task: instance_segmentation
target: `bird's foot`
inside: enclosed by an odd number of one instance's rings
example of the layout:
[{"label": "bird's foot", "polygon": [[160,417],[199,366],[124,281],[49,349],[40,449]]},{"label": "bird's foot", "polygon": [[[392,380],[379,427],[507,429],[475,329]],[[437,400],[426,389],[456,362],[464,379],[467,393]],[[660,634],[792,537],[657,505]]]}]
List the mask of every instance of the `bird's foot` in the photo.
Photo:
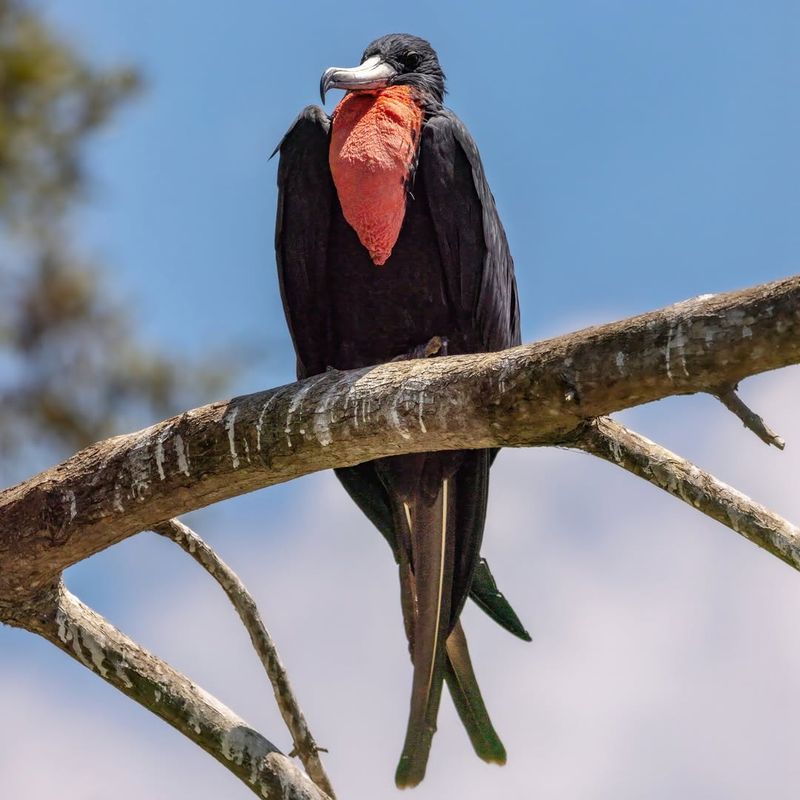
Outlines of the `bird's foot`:
[{"label": "bird's foot", "polygon": [[436,356],[446,356],[448,353],[448,341],[446,337],[434,336],[427,343],[417,346],[407,353],[395,357],[391,361],[399,361],[433,357]]}]

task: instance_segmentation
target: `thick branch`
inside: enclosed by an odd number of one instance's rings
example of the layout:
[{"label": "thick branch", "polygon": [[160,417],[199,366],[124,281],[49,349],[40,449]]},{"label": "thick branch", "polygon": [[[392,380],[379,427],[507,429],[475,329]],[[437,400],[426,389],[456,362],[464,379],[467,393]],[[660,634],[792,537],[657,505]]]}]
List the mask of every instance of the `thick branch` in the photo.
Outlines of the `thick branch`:
[{"label": "thick branch", "polygon": [[278,749],[226,707],[183,675],[142,648],[77,599],[59,583],[54,588],[42,593],[35,603],[17,605],[12,611],[13,623],[39,634],[131,698],[159,716],[201,747],[232,772],[259,796],[276,800],[326,800],[326,796]]},{"label": "thick branch", "polygon": [[576,436],[573,446],[620,466],[657,486],[725,525],[796,569],[800,569],[800,529],[679,456],[608,418],[600,418],[585,425]]},{"label": "thick branch", "polygon": [[332,371],[303,382],[193,410],[145,430],[96,444],[56,467],[0,495],[0,597],[23,596],[52,581],[66,567],[157,522],[230,497],[316,471],[400,453],[459,448],[553,444],[565,439],[583,420],[676,394],[710,391],[750,375],[800,362],[800,276],[738,292],[697,298],[649,314],[498,353],[400,362],[349,372]]},{"label": "thick branch", "polygon": [[236,610],[247,631],[271,683],[279,710],[292,737],[295,750],[311,778],[319,788],[331,798],[335,797],[331,784],[319,757],[319,749],[312,735],[294,692],[273,640],[263,622],[254,599],[236,574],[214,551],[206,542],[187,526],[178,520],[173,519],[154,526],[154,531],[174,541],[209,573],[220,585]]}]

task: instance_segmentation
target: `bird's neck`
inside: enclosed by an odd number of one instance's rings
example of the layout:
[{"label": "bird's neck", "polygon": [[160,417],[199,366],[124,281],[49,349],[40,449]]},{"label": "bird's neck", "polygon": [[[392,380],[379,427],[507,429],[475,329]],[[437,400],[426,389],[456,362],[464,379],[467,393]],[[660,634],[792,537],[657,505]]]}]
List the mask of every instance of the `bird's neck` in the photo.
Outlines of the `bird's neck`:
[{"label": "bird's neck", "polygon": [[356,92],[346,95],[334,111],[329,158],[331,171],[345,219],[354,229],[375,265],[383,265],[387,261],[398,238],[405,214],[407,187],[416,163],[424,112],[410,86],[393,86],[376,92]]}]

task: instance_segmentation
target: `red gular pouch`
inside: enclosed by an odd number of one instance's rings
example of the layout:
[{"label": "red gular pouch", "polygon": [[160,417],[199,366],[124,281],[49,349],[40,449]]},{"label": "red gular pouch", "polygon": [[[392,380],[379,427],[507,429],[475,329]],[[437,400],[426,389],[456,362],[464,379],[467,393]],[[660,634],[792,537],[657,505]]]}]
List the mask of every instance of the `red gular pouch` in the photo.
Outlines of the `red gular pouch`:
[{"label": "red gular pouch", "polygon": [[406,209],[407,183],[413,167],[419,142],[423,115],[410,86],[398,85],[380,90],[348,93],[333,112],[329,164],[344,216],[354,230],[376,266],[384,265],[390,256],[400,232]]}]

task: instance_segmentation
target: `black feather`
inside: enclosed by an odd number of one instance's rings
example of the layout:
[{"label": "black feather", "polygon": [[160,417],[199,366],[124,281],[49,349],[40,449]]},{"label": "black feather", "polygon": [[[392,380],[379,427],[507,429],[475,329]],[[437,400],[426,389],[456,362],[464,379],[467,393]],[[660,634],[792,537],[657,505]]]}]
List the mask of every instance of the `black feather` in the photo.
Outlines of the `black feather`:
[{"label": "black feather", "polygon": [[[445,78],[432,47],[422,39],[394,33],[369,45],[363,57],[379,54],[397,69],[392,82],[412,85],[425,114],[403,225],[391,256],[383,267],[377,268],[343,216],[327,164],[331,121],[319,107],[305,108],[280,144],[279,192],[276,251],[282,298],[298,361],[298,378],[320,373],[331,367],[343,369],[372,366],[410,353],[437,336],[448,339],[448,354],[483,352],[507,348],[520,342],[519,311],[511,256],[475,144],[459,118],[441,107]],[[442,680],[446,677],[457,707],[479,756],[501,762],[505,754],[485,711],[457,618],[468,594],[498,622],[520,638],[530,638],[496,585],[479,551],[484,526],[489,470],[497,450],[419,453],[380,460],[336,471],[345,488],[389,543],[400,569],[405,623],[415,669],[410,725],[397,780],[407,786],[423,776],[435,723]],[[440,607],[446,611],[440,628],[429,619],[414,616],[423,599],[428,608],[437,597],[432,582],[437,575],[444,594]],[[419,524],[409,529],[403,503],[414,509]],[[447,528],[436,529],[437,516],[447,507]],[[441,546],[430,541],[430,532],[445,535]],[[429,561],[440,558],[441,573]]]}]

